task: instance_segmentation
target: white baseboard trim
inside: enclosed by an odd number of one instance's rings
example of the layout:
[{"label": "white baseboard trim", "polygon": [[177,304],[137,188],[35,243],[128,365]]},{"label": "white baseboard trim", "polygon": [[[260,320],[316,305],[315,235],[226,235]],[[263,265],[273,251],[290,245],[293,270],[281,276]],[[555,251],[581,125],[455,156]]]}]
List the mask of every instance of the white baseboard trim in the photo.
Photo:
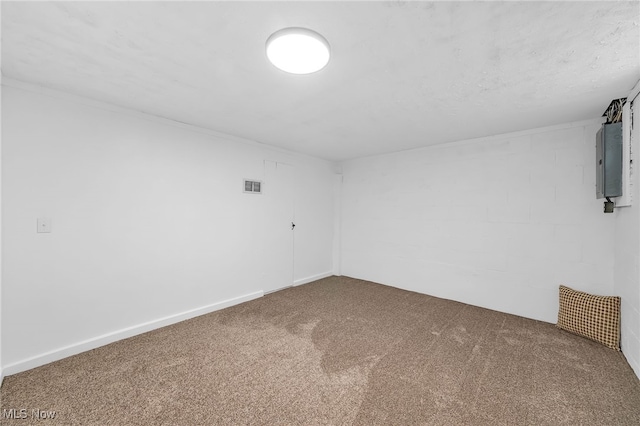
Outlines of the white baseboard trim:
[{"label": "white baseboard trim", "polygon": [[329,277],[334,275],[333,271],[330,271],[323,273],[312,276],[297,280],[295,280],[293,286],[297,286],[305,284],[321,279]]},{"label": "white baseboard trim", "polygon": [[0,366],[0,386],[1,388],[4,378],[4,371]]},{"label": "white baseboard trim", "polygon": [[628,356],[622,350],[623,355],[627,361],[633,371],[638,378],[640,379],[640,364],[639,364],[632,358]]},{"label": "white baseboard trim", "polygon": [[264,295],[266,295],[284,290],[292,287],[292,285],[288,285],[290,286],[286,286],[279,288],[275,289],[266,291],[264,291]]},{"label": "white baseboard trim", "polygon": [[137,325],[112,332],[57,349],[4,366],[2,374],[11,375],[47,364],[73,355],[100,347],[114,342],[150,331],[232,306],[258,298],[264,295],[263,291],[256,292],[219,302]]}]

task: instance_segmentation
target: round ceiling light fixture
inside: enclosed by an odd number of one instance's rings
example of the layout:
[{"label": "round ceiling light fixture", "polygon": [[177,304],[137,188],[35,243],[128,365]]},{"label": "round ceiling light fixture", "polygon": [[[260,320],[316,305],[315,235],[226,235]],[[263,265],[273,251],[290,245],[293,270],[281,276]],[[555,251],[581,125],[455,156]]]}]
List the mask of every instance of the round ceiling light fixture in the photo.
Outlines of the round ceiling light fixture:
[{"label": "round ceiling light fixture", "polygon": [[284,28],[274,33],[267,39],[266,46],[266,54],[271,63],[278,68],[286,72],[294,74],[308,74],[316,72],[320,70],[326,66],[330,58],[330,46],[326,39],[321,35],[314,31],[304,28],[292,28]]}]

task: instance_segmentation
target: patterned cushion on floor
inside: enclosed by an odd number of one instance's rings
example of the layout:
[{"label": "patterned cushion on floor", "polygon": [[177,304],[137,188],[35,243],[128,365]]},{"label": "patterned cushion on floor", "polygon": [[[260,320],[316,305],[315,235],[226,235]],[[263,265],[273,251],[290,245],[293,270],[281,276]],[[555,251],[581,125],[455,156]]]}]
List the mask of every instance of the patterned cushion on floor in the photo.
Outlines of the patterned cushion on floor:
[{"label": "patterned cushion on floor", "polygon": [[598,296],[574,290],[568,287],[561,285],[559,289],[559,307],[557,327],[599,342],[612,349],[620,351],[620,297],[612,296]]}]

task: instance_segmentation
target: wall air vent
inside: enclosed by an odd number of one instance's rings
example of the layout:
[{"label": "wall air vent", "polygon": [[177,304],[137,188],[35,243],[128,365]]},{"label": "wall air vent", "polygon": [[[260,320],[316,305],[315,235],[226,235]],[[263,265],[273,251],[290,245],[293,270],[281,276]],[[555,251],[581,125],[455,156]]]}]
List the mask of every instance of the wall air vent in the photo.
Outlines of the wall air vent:
[{"label": "wall air vent", "polygon": [[243,182],[243,192],[248,193],[257,194],[261,194],[262,192],[262,183],[263,182],[254,180],[244,179]]}]

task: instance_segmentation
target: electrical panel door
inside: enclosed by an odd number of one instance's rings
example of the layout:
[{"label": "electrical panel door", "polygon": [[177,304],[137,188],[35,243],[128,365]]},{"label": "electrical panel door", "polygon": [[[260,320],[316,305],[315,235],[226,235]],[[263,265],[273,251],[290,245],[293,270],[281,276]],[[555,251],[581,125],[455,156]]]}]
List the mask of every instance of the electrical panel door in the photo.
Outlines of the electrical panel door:
[{"label": "electrical panel door", "polygon": [[596,137],[596,198],[614,197],[622,196],[622,123],[603,124]]}]

